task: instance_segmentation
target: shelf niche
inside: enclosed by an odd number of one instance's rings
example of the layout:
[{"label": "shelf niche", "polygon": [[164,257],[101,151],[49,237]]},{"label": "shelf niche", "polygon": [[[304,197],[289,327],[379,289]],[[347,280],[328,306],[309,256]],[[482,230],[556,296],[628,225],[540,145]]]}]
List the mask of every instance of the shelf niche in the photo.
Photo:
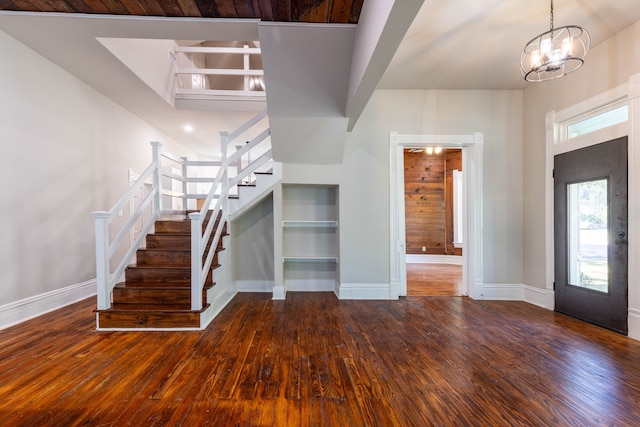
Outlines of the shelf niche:
[{"label": "shelf niche", "polygon": [[283,185],[283,219],[282,223],[283,239],[284,286],[287,291],[336,291],[339,283],[338,275],[339,249],[338,202],[338,187],[334,185]]}]

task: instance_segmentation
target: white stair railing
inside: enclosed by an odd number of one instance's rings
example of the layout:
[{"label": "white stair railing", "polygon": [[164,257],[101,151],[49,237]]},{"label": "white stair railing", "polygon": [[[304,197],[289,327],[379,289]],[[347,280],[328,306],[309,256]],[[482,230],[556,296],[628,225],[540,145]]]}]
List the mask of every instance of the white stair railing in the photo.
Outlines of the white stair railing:
[{"label": "white stair railing", "polygon": [[[236,140],[250,132],[253,127],[258,125],[268,115],[265,109],[232,133],[221,132],[221,168],[199,212],[190,213],[192,242],[191,305],[192,310],[202,310],[202,290],[211,267],[212,260],[228,218],[228,198],[229,190],[265,164],[271,157],[271,149],[269,148],[253,162],[239,172],[234,178],[227,176],[231,166],[243,155],[256,148],[261,142],[270,141],[269,137],[270,133],[269,129],[262,132],[242,148],[229,157],[227,153]],[[207,226],[203,232],[203,224],[210,210],[210,215]],[[220,195],[214,207],[210,209],[216,194]],[[214,227],[217,223],[215,234],[211,237]],[[203,262],[207,248],[209,248],[206,258]]]},{"label": "white stair railing", "polygon": [[[214,256],[228,219],[227,208],[229,190],[271,160],[271,147],[261,148],[269,141],[269,130],[262,131],[232,156],[227,156],[228,149],[237,139],[251,135],[252,128],[259,126],[268,113],[264,110],[231,134],[221,132],[221,161],[193,161],[163,152],[159,142],[151,142],[153,161],[116,204],[108,211],[92,212],[95,225],[97,294],[97,305],[99,310],[110,309],[113,289],[122,278],[127,267],[133,260],[138,249],[142,247],[155,221],[166,215],[184,215],[191,205],[197,206],[196,200],[204,200],[200,209],[188,215],[191,222],[192,247],[191,310],[203,309],[202,293]],[[236,173],[234,177],[229,177],[230,166],[244,155],[255,149],[262,149],[256,159]],[[124,251],[121,247],[136,225],[145,218],[153,219],[140,227],[139,233],[118,262],[114,257]],[[129,217],[111,239],[111,227],[121,215],[127,205],[131,207]],[[198,177],[193,168],[202,173],[202,168],[215,168],[217,172]],[[145,197],[135,206],[138,195],[150,184]],[[182,200],[182,209],[172,209],[174,199]],[[195,188],[200,185],[208,186],[208,192],[204,193]],[[175,189],[174,182],[178,182],[180,190]],[[204,222],[208,218],[207,226],[203,228]],[[117,261],[117,267],[111,268]]]}]

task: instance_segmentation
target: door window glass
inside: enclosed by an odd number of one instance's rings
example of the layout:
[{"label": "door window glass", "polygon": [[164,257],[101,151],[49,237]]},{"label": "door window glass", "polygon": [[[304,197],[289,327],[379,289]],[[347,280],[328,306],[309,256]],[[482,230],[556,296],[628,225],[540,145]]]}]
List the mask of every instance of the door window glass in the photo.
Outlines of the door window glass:
[{"label": "door window glass", "polygon": [[586,288],[605,293],[609,292],[608,273],[608,185],[607,179],[589,181],[569,184],[567,188],[568,225],[568,281],[570,285]]}]

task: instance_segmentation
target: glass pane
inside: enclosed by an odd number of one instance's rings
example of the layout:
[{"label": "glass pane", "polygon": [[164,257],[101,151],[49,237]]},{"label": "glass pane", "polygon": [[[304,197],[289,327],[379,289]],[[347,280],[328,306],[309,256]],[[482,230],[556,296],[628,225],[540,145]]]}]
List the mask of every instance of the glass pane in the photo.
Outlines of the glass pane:
[{"label": "glass pane", "polygon": [[609,126],[624,122],[628,120],[628,104],[620,107],[613,109],[580,121],[567,126],[567,138],[572,138],[602,129]]},{"label": "glass pane", "polygon": [[568,262],[569,284],[602,292],[608,293],[608,183],[607,179],[569,184],[567,190],[568,204]]}]

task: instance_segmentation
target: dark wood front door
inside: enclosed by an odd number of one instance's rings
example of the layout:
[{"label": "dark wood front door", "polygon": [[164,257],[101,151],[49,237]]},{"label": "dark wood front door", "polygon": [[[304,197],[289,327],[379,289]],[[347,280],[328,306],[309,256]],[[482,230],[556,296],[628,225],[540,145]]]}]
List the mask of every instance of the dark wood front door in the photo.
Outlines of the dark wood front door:
[{"label": "dark wood front door", "polygon": [[627,333],[628,292],[627,181],[627,136],[618,139],[555,156],[554,160],[555,244],[555,310],[624,334]]}]

